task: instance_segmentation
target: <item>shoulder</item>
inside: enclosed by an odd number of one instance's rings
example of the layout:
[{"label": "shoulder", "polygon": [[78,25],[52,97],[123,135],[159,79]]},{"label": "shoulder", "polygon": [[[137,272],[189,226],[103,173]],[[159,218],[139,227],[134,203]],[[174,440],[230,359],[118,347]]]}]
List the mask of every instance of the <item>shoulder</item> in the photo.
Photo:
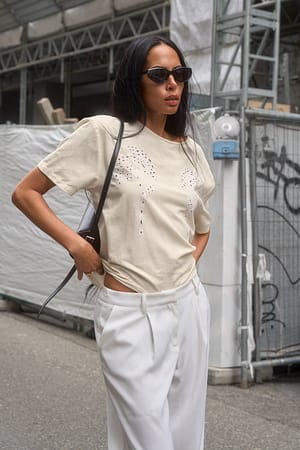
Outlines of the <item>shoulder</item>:
[{"label": "shoulder", "polygon": [[108,134],[112,137],[117,137],[120,125],[120,120],[115,117],[108,115],[96,115],[84,118],[77,124],[77,129],[87,128],[91,128],[95,131],[101,134]]},{"label": "shoulder", "polygon": [[[87,127],[92,127],[96,133],[101,135],[105,134],[109,135],[114,139],[116,139],[118,135],[121,123],[119,119],[113,116],[109,115],[94,115],[96,116],[91,116],[83,119],[79,122],[77,128],[82,126]],[[130,123],[124,122],[124,136],[129,136],[137,134],[143,127],[138,122],[134,123]]]},{"label": "shoulder", "polygon": [[194,140],[194,139],[189,136],[188,135],[183,144],[186,148],[192,157],[193,156],[197,158],[198,164],[208,164],[207,161],[207,155],[206,155],[204,150],[201,145]]}]

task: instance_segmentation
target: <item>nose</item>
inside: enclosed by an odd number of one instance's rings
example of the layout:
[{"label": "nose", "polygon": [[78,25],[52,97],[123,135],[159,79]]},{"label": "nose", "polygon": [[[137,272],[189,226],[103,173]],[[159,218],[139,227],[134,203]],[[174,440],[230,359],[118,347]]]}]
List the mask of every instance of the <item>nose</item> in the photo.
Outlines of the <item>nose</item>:
[{"label": "nose", "polygon": [[173,75],[171,74],[170,74],[167,81],[167,88],[168,90],[173,89],[177,87],[177,83]]}]

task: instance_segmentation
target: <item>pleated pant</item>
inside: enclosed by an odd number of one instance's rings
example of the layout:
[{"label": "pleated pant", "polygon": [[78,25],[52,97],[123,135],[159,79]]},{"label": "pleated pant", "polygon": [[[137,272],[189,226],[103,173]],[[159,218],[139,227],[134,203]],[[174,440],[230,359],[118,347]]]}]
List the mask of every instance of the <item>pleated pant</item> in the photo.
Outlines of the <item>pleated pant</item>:
[{"label": "pleated pant", "polygon": [[95,331],[107,393],[108,450],[202,450],[204,443],[204,426],[208,363],[208,349],[210,310],[206,293],[197,275],[190,283],[176,289],[155,293],[129,293],[117,292],[104,287],[100,291],[95,308]]}]

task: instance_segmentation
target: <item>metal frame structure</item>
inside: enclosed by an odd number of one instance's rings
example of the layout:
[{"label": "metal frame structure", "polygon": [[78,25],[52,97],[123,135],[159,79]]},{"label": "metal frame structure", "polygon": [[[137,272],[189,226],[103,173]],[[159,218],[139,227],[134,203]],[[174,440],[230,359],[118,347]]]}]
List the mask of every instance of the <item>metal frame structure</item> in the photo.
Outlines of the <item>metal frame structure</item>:
[{"label": "metal frame structure", "polygon": [[0,75],[8,72],[22,69],[60,59],[68,58],[98,50],[110,49],[120,44],[127,42],[140,35],[150,34],[164,32],[168,31],[168,15],[169,3],[163,3],[163,4],[131,13],[126,15],[107,20],[103,22],[92,25],[30,43],[8,50],[4,50],[0,52]]},{"label": "metal frame structure", "polygon": [[[230,12],[231,0],[226,0],[214,1],[214,11],[212,41],[212,58],[213,63],[211,82],[211,94],[212,104],[218,98],[234,100],[240,99],[242,105],[247,107],[249,98],[259,98],[264,102],[270,99],[274,110],[277,102],[278,66],[280,23],[280,14],[281,0],[277,0],[270,2],[257,3],[252,0],[244,0],[244,7],[240,12],[234,13]],[[253,87],[253,79],[258,62],[268,63],[260,69],[265,71],[264,76],[270,81],[271,87],[264,89]],[[233,90],[226,88],[227,83],[235,68],[239,68],[241,76],[239,89]],[[222,51],[228,42],[233,42],[234,48],[229,59],[225,59],[222,55]],[[272,47],[270,52],[270,42],[272,42]]]},{"label": "metal frame structure", "polygon": [[11,0],[2,0],[0,3],[0,32],[4,32],[21,26],[25,26],[30,22],[38,20],[64,11],[64,10],[78,6],[88,2],[90,0]]},{"label": "metal frame structure", "polygon": [[[258,110],[247,110],[246,113],[249,120],[249,130],[251,151],[249,153],[249,163],[250,185],[256,187],[256,122],[262,120],[279,124],[283,126],[284,124],[292,128],[292,124],[300,128],[300,114],[283,113],[275,111]],[[262,360],[261,355],[260,341],[261,329],[261,319],[262,315],[261,306],[261,282],[256,276],[253,295],[254,297],[254,305],[258,305],[254,310],[254,327],[256,347],[255,354],[255,360],[250,364],[254,369],[258,369],[270,366],[275,366],[300,363],[300,355],[290,356],[279,358],[266,359]],[[251,198],[252,233],[253,271],[256,275],[259,258],[259,243],[257,227],[257,204],[256,189],[253,189]],[[247,368],[247,363],[244,368]]]},{"label": "metal frame structure", "polygon": [[[212,50],[211,91],[211,106],[215,105],[221,98],[225,104],[225,109],[232,110],[241,118],[240,157],[239,163],[240,175],[241,244],[241,263],[242,267],[241,296],[241,387],[247,387],[249,368],[259,369],[263,367],[280,365],[299,362],[299,356],[270,360],[260,361],[259,348],[256,356],[256,360],[249,365],[249,358],[247,345],[249,328],[247,288],[248,288],[247,262],[248,258],[247,242],[248,238],[247,233],[246,166],[246,157],[249,150],[247,134],[249,118],[259,115],[280,118],[280,113],[275,112],[277,103],[280,32],[285,36],[291,31],[299,30],[300,14],[298,10],[294,17],[286,8],[284,12],[287,25],[281,30],[281,7],[289,0],[243,0],[241,10],[233,13],[236,2],[229,0],[214,0],[213,7]],[[239,75],[239,88],[233,90],[228,87],[228,80],[237,73],[237,68]],[[255,87],[255,76],[259,67],[259,74],[265,81],[266,86],[262,88]],[[260,109],[252,110],[248,107],[250,99],[258,99],[261,103]],[[223,51],[227,44],[233,44],[230,57],[226,59]],[[282,114],[285,119],[295,120],[299,121],[300,115],[296,114]],[[272,111],[262,109],[269,100]],[[257,265],[254,252],[253,262],[254,272]]]},{"label": "metal frame structure", "polygon": [[[28,70],[35,71],[35,81],[56,76],[67,80],[70,72],[80,72],[101,67],[103,81],[109,80],[119,60],[124,47],[128,42],[141,35],[160,34],[165,34],[169,32],[169,25],[170,5],[168,0],[156,5],[107,20],[37,41],[21,45],[17,47],[0,51],[0,75],[2,79],[2,89],[12,86],[20,85],[20,101],[19,124],[26,124],[26,101],[29,79]],[[65,83],[65,109],[68,113],[70,97],[70,83]]]}]

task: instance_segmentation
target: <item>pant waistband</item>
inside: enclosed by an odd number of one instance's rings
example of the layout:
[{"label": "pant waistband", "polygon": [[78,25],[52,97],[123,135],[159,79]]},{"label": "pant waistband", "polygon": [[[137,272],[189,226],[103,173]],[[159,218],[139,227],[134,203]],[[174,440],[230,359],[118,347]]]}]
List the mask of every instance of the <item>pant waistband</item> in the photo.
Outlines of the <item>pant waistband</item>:
[{"label": "pant waistband", "polygon": [[100,300],[110,304],[127,307],[138,307],[143,302],[147,301],[147,308],[151,307],[160,306],[165,304],[176,303],[187,295],[194,289],[198,294],[200,282],[198,275],[195,275],[189,282],[177,288],[158,292],[150,293],[121,292],[110,289],[104,286],[101,288],[100,295]]}]

